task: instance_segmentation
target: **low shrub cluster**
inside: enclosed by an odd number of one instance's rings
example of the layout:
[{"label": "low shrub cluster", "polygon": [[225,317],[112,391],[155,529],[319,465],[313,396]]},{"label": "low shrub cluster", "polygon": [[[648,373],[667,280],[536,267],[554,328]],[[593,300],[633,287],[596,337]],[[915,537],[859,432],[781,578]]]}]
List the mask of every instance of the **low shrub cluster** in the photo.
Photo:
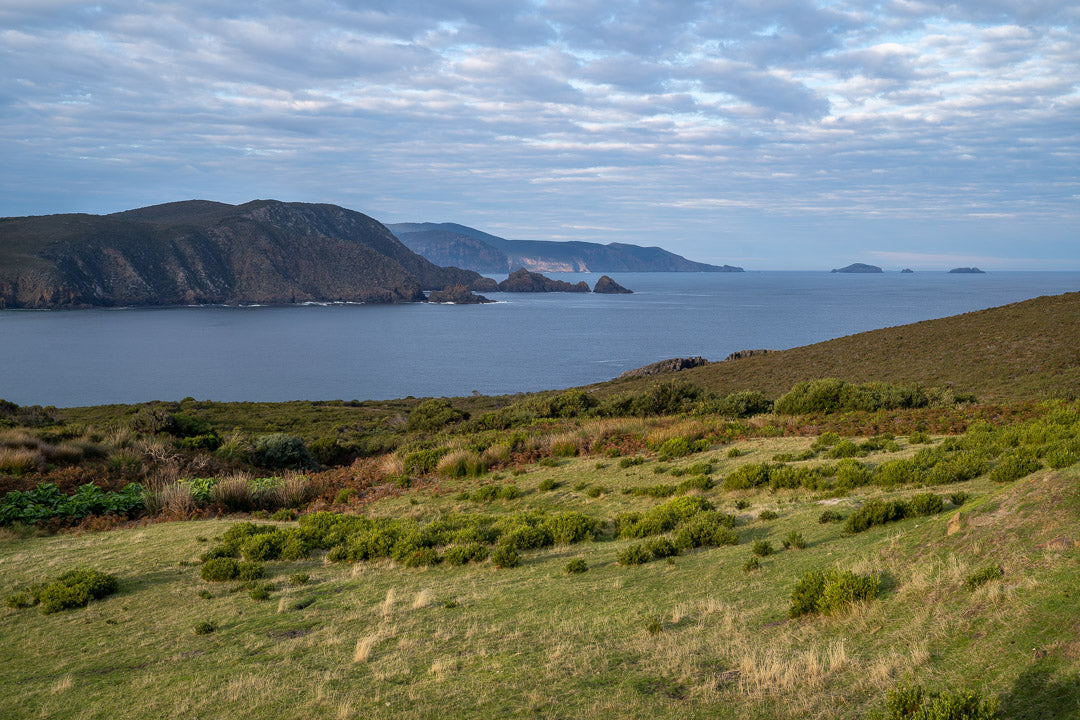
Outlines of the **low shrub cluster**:
[{"label": "low shrub cluster", "polygon": [[[688,549],[738,544],[738,536],[732,529],[735,524],[735,517],[700,505],[671,508],[669,503],[649,511],[655,513],[651,518],[646,514],[635,519],[626,515],[616,517],[616,531],[622,537],[648,537],[644,542],[630,545],[619,552],[618,561],[624,565],[643,564],[652,560],[675,556]],[[671,537],[661,536],[668,530],[658,530],[663,527],[674,531]],[[691,511],[692,506],[700,509]]]},{"label": "low shrub cluster", "polygon": [[791,602],[788,613],[792,618],[807,614],[818,613],[827,615],[835,613],[851,603],[861,600],[870,599],[876,596],[880,580],[876,574],[859,575],[849,571],[830,570],[823,572],[813,571],[805,574],[792,591]]},{"label": "low shrub cluster", "polygon": [[[671,531],[682,521],[700,512],[713,510],[713,505],[703,498],[695,496],[686,496],[676,498],[642,513],[638,512],[620,513],[614,520],[616,535],[622,538],[640,538],[657,535]],[[732,527],[736,519],[728,516]]]},{"label": "low shrub cluster", "polygon": [[84,607],[92,600],[102,598],[114,593],[120,588],[117,577],[93,569],[75,568],[64,573],[48,584],[33,586],[21,592],[8,596],[7,605],[12,608],[23,608],[37,605],[43,614],[48,614],[71,608]]},{"label": "low shrub cluster", "polygon": [[887,694],[884,711],[884,720],[992,720],[997,717],[998,702],[994,698],[983,700],[977,692],[968,690],[928,693],[919,685],[903,682],[890,689]]},{"label": "low shrub cluster", "polygon": [[991,581],[999,578],[1003,576],[1004,572],[1000,566],[994,565],[990,565],[982,568],[969,574],[965,579],[965,586],[970,590],[974,590]]},{"label": "low shrub cluster", "polygon": [[912,517],[939,513],[943,507],[943,501],[941,497],[931,493],[921,493],[913,496],[908,500],[899,499],[895,500],[870,499],[848,517],[843,526],[844,531],[848,533],[863,532],[871,527]]},{"label": "low shrub cluster", "polygon": [[90,483],[82,485],[72,495],[65,495],[54,483],[42,483],[30,491],[9,491],[0,502],[0,525],[9,525],[16,522],[34,524],[57,518],[65,520],[78,520],[90,515],[115,514],[125,516],[133,515],[144,508],[144,491],[142,486],[136,483],[127,484],[120,492],[105,491]]},{"label": "low shrub cluster", "polygon": [[943,393],[925,389],[917,385],[893,385],[882,383],[856,384],[833,378],[798,383],[787,393],[778,398],[774,404],[774,411],[780,414],[792,415],[849,411],[872,411],[927,407],[932,404],[944,404],[950,399]]}]

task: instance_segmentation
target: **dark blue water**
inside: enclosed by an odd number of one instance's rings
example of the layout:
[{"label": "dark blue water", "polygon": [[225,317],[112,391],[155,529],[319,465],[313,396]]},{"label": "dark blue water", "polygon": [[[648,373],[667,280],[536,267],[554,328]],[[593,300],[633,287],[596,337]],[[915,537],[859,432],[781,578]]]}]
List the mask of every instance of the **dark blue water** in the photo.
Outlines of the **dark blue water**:
[{"label": "dark blue water", "polygon": [[[384,399],[398,397],[498,394],[565,387],[609,379],[626,370],[669,357],[698,355],[720,360],[735,350],[757,348],[784,349],[867,330],[961,313],[1039,296],[1080,290],[1080,273],[1025,272],[954,275],[943,273],[861,275],[814,272],[763,272],[738,274],[651,273],[615,275],[616,281],[636,291],[634,295],[490,294],[499,304],[479,306],[439,305],[133,309],[66,311],[0,311],[0,397],[17,403],[65,406],[181,399],[272,401],[303,399]],[[553,275],[566,280],[595,282],[597,275]]]}]

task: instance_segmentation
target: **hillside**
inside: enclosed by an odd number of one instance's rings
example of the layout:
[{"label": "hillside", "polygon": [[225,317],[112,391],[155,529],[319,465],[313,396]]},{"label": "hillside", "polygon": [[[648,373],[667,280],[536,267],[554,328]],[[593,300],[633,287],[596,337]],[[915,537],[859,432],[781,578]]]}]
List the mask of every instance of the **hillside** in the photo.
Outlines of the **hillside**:
[{"label": "hillside", "polygon": [[236,206],[205,201],[171,203],[107,215],[57,215],[0,219],[0,307],[51,308],[195,304],[277,304],[313,301],[392,302],[423,301],[425,289],[441,289],[448,285],[492,285],[474,272],[435,266],[400,243],[384,226],[366,215],[335,206],[260,200]]},{"label": "hillside", "polygon": [[[958,392],[974,393],[982,400],[1024,400],[1080,396],[1080,293],[1059,294],[961,315],[862,333],[802,347],[723,362],[680,372],[677,376],[716,391],[758,390],[774,397],[801,381],[832,376],[855,382],[919,383],[930,386],[950,386]],[[607,393],[644,386],[650,379],[620,380],[595,386],[600,393]]]},{"label": "hillside", "polygon": [[409,248],[436,263],[456,266],[486,273],[502,273],[520,268],[541,272],[741,272],[741,268],[726,265],[718,266],[692,261],[658,247],[645,247],[622,243],[603,244],[573,241],[569,242],[509,240],[454,223],[399,223],[386,226]]}]

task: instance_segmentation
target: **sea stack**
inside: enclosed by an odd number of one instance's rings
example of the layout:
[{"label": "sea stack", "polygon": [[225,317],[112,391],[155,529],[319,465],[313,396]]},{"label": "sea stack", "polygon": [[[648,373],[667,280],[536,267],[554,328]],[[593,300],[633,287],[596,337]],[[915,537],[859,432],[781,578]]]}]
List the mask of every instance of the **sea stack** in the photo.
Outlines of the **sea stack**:
[{"label": "sea stack", "polygon": [[593,291],[594,293],[611,294],[632,294],[633,291],[622,286],[606,275],[604,275],[596,281]]}]

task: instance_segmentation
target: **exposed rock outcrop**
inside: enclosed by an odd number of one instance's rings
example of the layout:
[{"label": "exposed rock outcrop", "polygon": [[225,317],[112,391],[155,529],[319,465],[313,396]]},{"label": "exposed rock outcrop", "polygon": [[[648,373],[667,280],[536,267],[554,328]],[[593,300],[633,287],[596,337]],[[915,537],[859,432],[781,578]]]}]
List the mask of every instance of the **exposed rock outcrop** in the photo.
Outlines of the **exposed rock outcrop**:
[{"label": "exposed rock outcrop", "polygon": [[499,290],[505,292],[590,292],[588,285],[584,281],[574,284],[559,280],[552,279],[538,273],[534,273],[524,269],[518,269],[510,274],[507,279],[498,284]]},{"label": "exposed rock outcrop", "polygon": [[493,301],[481,295],[474,294],[469,287],[462,285],[456,285],[454,286],[448,286],[442,290],[432,292],[428,297],[428,301],[434,303],[471,304],[476,304],[489,303]]},{"label": "exposed rock outcrop", "polygon": [[594,293],[611,294],[632,294],[633,291],[622,286],[606,275],[604,275],[596,281],[593,291]]},{"label": "exposed rock outcrop", "polygon": [[734,352],[728,355],[725,359],[725,361],[730,361],[743,359],[755,356],[765,355],[775,351],[767,349],[754,349],[750,350],[743,350]]},{"label": "exposed rock outcrop", "polygon": [[707,365],[711,362],[700,356],[686,358],[672,358],[654,363],[622,373],[615,379],[624,379],[650,376],[665,373],[671,373]]},{"label": "exposed rock outcrop", "polygon": [[958,267],[950,270],[947,272],[954,274],[985,274],[985,272],[980,269],[976,267]]}]

